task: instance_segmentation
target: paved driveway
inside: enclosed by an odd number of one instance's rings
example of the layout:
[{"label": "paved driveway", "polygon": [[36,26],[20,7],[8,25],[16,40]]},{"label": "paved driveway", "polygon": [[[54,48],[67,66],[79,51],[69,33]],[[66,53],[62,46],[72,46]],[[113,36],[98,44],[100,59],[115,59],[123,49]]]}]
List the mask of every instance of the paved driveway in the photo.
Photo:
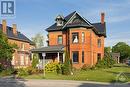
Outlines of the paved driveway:
[{"label": "paved driveway", "polygon": [[104,83],[100,83],[96,82],[98,83],[93,82],[81,81],[73,81],[59,80],[16,80],[12,78],[0,78],[0,87],[130,87],[130,84],[112,84]]}]

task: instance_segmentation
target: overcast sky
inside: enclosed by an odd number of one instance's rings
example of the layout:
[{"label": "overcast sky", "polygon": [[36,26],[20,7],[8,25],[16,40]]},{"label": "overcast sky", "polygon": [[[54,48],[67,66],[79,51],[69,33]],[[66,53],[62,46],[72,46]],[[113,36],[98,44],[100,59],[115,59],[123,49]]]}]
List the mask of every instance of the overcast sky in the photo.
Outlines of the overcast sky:
[{"label": "overcast sky", "polygon": [[17,23],[18,28],[18,32],[19,31],[23,33],[28,37],[30,38],[34,36],[35,34],[40,32],[46,35],[47,33],[45,30],[46,28],[55,22],[54,20],[57,15],[60,14],[64,15],[65,16],[74,11],[76,11],[92,23],[99,22],[100,22],[100,14],[101,12],[105,12],[105,17],[107,33],[107,37],[105,42],[105,46],[111,46],[116,44],[117,42],[121,41],[128,42],[126,43],[130,44],[130,0],[15,0],[16,2],[16,17],[11,19],[7,19],[8,24],[10,27],[12,23]]}]

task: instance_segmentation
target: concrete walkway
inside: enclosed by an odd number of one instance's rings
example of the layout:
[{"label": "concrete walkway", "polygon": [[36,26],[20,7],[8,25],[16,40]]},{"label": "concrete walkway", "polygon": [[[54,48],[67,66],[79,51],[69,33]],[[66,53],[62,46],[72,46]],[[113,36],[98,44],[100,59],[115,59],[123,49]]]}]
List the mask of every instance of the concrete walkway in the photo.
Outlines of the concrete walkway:
[{"label": "concrete walkway", "polygon": [[22,80],[18,80],[11,78],[0,78],[0,87],[130,87],[130,84],[120,84],[114,83],[116,84],[104,83],[96,82],[82,81],[77,81],[63,80],[35,80],[29,79],[31,80],[26,80],[20,79]]}]

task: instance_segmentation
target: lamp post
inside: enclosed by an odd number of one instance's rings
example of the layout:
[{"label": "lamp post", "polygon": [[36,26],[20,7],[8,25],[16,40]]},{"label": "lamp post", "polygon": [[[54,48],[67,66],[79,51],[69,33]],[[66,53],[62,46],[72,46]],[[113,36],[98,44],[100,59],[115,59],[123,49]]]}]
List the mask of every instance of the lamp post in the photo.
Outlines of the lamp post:
[{"label": "lamp post", "polygon": [[45,78],[45,58],[46,54],[44,53],[42,53],[43,61],[42,59],[42,64],[44,71],[43,73],[44,75]]}]

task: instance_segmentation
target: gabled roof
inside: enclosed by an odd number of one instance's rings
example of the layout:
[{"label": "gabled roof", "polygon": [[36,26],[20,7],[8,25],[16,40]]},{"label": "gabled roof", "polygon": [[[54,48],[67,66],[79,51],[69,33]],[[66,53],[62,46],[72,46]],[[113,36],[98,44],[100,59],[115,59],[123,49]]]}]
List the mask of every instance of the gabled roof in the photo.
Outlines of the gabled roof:
[{"label": "gabled roof", "polygon": [[[7,31],[7,36],[9,39],[13,39],[22,41],[30,43],[32,45],[34,45],[34,43],[23,34],[17,31],[17,35],[14,35],[13,32],[13,28],[8,26],[6,27]],[[0,24],[0,31],[2,28],[2,24]]]},{"label": "gabled roof", "polygon": [[[97,23],[91,23],[86,19],[80,15],[80,14],[75,11],[71,13],[65,17],[64,25],[62,26],[57,26],[57,24],[55,23],[46,29],[46,31],[49,31],[47,32],[52,31],[60,31],[70,27],[89,27],[93,29],[97,35],[102,35],[106,37],[106,24],[104,23],[105,24]],[[78,15],[81,20],[85,22],[74,23],[70,23],[70,21],[74,20],[74,16],[77,15]]]}]

